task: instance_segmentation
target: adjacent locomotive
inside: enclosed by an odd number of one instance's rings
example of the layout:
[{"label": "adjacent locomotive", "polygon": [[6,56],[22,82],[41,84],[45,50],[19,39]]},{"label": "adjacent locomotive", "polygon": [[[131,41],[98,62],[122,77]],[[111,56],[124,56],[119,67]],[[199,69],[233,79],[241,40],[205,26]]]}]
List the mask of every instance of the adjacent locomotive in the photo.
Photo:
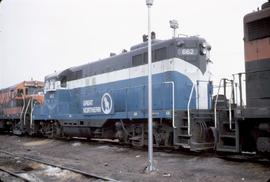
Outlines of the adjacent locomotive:
[{"label": "adjacent locomotive", "polygon": [[243,147],[248,146],[248,149],[255,149],[260,152],[270,152],[270,0],[268,2],[262,5],[262,10],[249,14],[244,17],[244,30],[245,56],[246,78],[246,93],[247,105],[242,116],[246,119],[240,123],[240,129],[241,135],[243,142]]},{"label": "adjacent locomotive", "polygon": [[[138,146],[142,146],[147,143],[147,85],[147,41],[132,47],[129,52],[125,51],[119,55],[115,55],[106,59],[76,67],[69,68],[61,72],[48,75],[45,79],[45,104],[35,108],[33,116],[35,120],[35,132],[44,134],[50,136],[82,137],[91,138],[95,137],[100,138],[118,138],[120,141]],[[210,45],[202,38],[192,37],[173,38],[168,40],[152,40],[153,48],[153,105],[154,133],[155,145],[160,146],[168,146],[177,145],[190,147],[192,137],[191,133],[193,129],[190,117],[191,110],[209,110],[211,107],[212,90],[211,73],[209,69],[211,62],[209,58]],[[205,130],[214,124],[211,123],[204,123]],[[207,143],[207,146],[214,146]]]},{"label": "adjacent locomotive", "polygon": [[32,120],[31,115],[34,105],[37,103],[41,104],[43,101],[43,89],[44,85],[43,82],[37,81],[25,81],[5,89],[0,90],[0,129],[6,131],[10,130],[12,128],[16,133],[15,128],[18,128],[17,132],[18,131],[22,130],[27,127],[27,122],[29,125],[29,121]]},{"label": "adjacent locomotive", "polygon": [[[244,39],[245,61],[245,73],[236,74],[239,76],[240,106],[236,107],[234,83],[232,89],[232,100],[228,106],[223,109],[215,109],[218,113],[215,118],[219,134],[217,149],[218,151],[235,152],[241,152],[270,153],[270,1],[264,4],[263,3],[261,10],[247,14],[244,18]],[[243,88],[242,86],[244,82],[243,78],[245,75],[246,95],[246,106],[243,105]],[[226,86],[227,80],[224,80],[224,91]],[[222,113],[224,114],[220,117],[216,117]],[[232,84],[235,81],[231,79]],[[223,103],[227,102],[226,98]]]}]

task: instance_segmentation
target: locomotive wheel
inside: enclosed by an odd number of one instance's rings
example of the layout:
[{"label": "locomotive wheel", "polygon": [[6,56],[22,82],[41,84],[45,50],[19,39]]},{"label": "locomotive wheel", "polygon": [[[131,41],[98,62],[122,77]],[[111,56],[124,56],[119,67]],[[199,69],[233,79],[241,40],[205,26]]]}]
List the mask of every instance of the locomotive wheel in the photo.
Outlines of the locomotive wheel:
[{"label": "locomotive wheel", "polygon": [[266,152],[270,153],[270,138],[266,137],[259,137],[257,140],[257,149],[259,152],[266,153]]},{"label": "locomotive wheel", "polygon": [[158,125],[160,126],[155,126],[155,129],[153,130],[154,140],[155,143],[154,144],[155,147],[163,146],[167,147],[171,146],[172,142],[171,132],[171,128],[165,125]]},{"label": "locomotive wheel", "polygon": [[133,128],[132,137],[128,139],[131,141],[132,146],[137,147],[143,147],[146,141],[145,139],[145,135],[144,126],[143,124],[138,124],[140,125],[133,125]]},{"label": "locomotive wheel", "polygon": [[57,121],[53,123],[52,126],[52,132],[51,135],[52,133],[52,138],[58,138],[62,136],[62,130],[60,125],[59,122],[57,122]]}]

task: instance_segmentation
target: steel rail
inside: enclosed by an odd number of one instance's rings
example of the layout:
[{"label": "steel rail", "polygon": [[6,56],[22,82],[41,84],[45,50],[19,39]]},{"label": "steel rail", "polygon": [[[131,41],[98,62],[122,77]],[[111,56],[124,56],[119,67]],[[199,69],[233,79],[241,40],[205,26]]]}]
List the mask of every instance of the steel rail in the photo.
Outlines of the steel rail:
[{"label": "steel rail", "polygon": [[0,168],[0,171],[2,171],[11,175],[20,179],[21,179],[26,182],[32,182],[32,181],[26,178],[15,173],[3,168]]},{"label": "steel rail", "polygon": [[115,182],[119,182],[120,181],[107,177],[106,177],[101,176],[91,173],[76,169],[68,167],[67,167],[60,165],[54,164],[37,159],[32,158],[30,157],[22,156],[9,152],[2,150],[0,150],[1,153],[5,153],[5,154],[18,157],[22,158],[26,160],[34,161],[35,162],[44,164],[50,166],[56,167],[64,170],[68,170],[85,176],[93,178],[100,179],[107,181]]}]

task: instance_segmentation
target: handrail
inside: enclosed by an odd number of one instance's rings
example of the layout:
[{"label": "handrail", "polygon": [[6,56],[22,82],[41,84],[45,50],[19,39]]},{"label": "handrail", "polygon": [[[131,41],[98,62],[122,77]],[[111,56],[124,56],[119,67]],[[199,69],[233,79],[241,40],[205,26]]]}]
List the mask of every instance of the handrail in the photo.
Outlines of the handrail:
[{"label": "handrail", "polygon": [[200,108],[200,92],[199,91],[200,87],[200,83],[208,83],[208,84],[212,81],[208,80],[196,80],[197,82],[197,91],[196,102],[197,100],[196,105],[196,109],[199,110]]},{"label": "handrail", "polygon": [[173,81],[170,81],[166,82],[163,83],[167,84],[172,84],[172,122],[173,128],[176,128],[175,123],[175,93],[174,89],[175,85]]},{"label": "handrail", "polygon": [[[236,102],[234,101],[236,100],[232,101],[234,100],[232,98],[236,99],[234,97],[234,89],[235,91],[234,86],[234,80],[231,80],[232,84],[231,85],[232,88],[231,93],[231,98],[229,100],[229,126],[231,131],[232,129],[232,114],[231,101]],[[234,104],[236,103],[232,103]]]},{"label": "handrail", "polygon": [[235,85],[235,102],[238,106],[239,101],[238,103],[238,86],[236,82]]},{"label": "handrail", "polygon": [[189,137],[191,133],[190,129],[191,130],[190,115],[190,104],[192,97],[193,92],[195,87],[195,84],[192,85],[194,86],[192,86],[189,98],[187,107],[188,117],[188,133]]},{"label": "handrail", "polygon": [[[231,82],[231,95],[229,100],[228,98],[229,102],[228,104],[229,110],[229,125],[231,131],[232,128],[232,106],[231,108],[232,101],[231,103],[233,96],[234,98],[234,81],[232,80],[230,80]],[[226,79],[222,79],[221,79],[219,84],[218,91],[216,96],[214,108],[215,124],[215,128],[217,128],[217,104],[219,93],[221,86],[221,84],[222,80],[226,81],[224,82],[228,81],[230,81]],[[224,89],[226,89],[225,87]]]},{"label": "handrail", "polygon": [[[30,127],[32,130],[33,118],[33,114],[34,108],[36,104],[36,100],[35,103],[34,100],[34,96],[38,94],[37,93],[38,89],[37,91],[36,89],[32,95],[31,100],[31,104],[30,109],[31,107],[30,118]],[[34,103],[33,105],[33,101]]]},{"label": "handrail", "polygon": [[229,100],[229,123],[230,131],[232,128],[232,114],[231,101],[231,97]]},{"label": "handrail", "polygon": [[216,106],[217,108],[217,103],[220,89],[221,85],[221,83],[223,79],[221,79],[219,85],[218,90],[215,101],[214,106],[214,113],[215,119],[214,117],[215,121],[214,119],[215,123],[215,128],[217,128],[217,110]]},{"label": "handrail", "polygon": [[32,96],[31,104],[31,108],[30,121],[30,127],[32,130],[33,118],[33,113],[36,103],[35,101],[33,105],[34,98]]},{"label": "handrail", "polygon": [[26,125],[26,121],[25,123],[26,119],[26,114],[31,100],[30,98],[27,104],[26,109],[24,113],[24,127]]},{"label": "handrail", "polygon": [[25,107],[25,101],[24,94],[22,92],[23,104],[22,110],[20,116],[20,120],[22,123],[24,109]]}]

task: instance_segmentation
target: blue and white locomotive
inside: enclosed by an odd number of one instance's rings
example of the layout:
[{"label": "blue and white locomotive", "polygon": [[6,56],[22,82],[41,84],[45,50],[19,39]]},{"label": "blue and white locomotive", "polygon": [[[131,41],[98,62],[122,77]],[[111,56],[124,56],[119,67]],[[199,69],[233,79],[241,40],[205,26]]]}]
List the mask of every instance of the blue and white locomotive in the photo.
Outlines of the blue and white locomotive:
[{"label": "blue and white locomotive", "polygon": [[[45,77],[45,100],[43,105],[36,106],[33,113],[34,132],[49,136],[64,137],[77,137],[118,139],[122,142],[140,146],[147,144],[147,121],[148,115],[147,82],[148,68],[147,41],[131,47],[130,51],[124,51],[118,55],[113,55],[108,58],[80,66],[70,68]],[[154,146],[179,146],[186,147],[196,150],[212,147],[212,141],[208,140],[208,129],[214,124],[206,120],[198,122],[192,116],[198,116],[198,111],[207,112],[211,107],[213,86],[212,88],[209,54],[211,47],[203,38],[194,36],[190,37],[180,37],[167,40],[160,40],[152,39],[153,104]],[[199,134],[192,134],[195,130]]]}]

